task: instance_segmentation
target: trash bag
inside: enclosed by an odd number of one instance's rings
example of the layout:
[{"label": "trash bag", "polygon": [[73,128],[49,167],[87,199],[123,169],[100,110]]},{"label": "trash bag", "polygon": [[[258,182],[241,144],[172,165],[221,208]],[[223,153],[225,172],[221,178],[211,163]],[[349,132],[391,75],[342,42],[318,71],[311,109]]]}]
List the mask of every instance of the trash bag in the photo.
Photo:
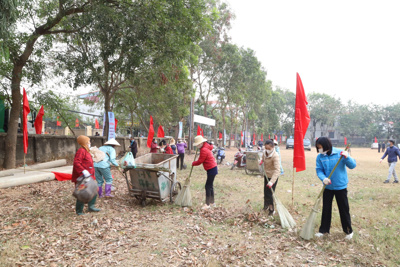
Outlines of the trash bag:
[{"label": "trash bag", "polygon": [[98,148],[95,146],[93,147],[91,147],[90,150],[91,156],[92,154],[93,161],[97,163],[104,160],[106,154]]},{"label": "trash bag", "polygon": [[132,153],[131,152],[127,152],[121,159],[119,163],[119,164],[123,169],[128,168],[134,168],[136,167],[135,160]]},{"label": "trash bag", "polygon": [[96,180],[95,180],[90,176],[85,178],[83,175],[79,177],[78,176],[76,186],[74,190],[73,195],[76,199],[83,203],[88,203],[95,197],[98,192],[98,186]]}]

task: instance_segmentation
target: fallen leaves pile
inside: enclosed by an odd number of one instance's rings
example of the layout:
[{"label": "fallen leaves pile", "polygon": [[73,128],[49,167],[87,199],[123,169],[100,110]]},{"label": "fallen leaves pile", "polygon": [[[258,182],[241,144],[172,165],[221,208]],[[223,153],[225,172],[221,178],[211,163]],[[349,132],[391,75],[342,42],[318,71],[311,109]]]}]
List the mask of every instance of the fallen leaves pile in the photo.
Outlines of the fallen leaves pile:
[{"label": "fallen leaves pile", "polygon": [[280,228],[278,219],[269,217],[264,212],[255,212],[248,200],[243,207],[227,208],[221,206],[208,210],[202,210],[196,206],[192,208],[181,208],[165,203],[150,200],[145,208],[141,207],[139,201],[129,196],[126,189],[125,179],[120,178],[115,181],[116,190],[114,199],[98,199],[96,206],[102,209],[100,213],[88,213],[82,216],[75,216],[75,199],[71,196],[73,187],[70,182],[50,182],[1,190],[0,199],[0,266],[105,266],[109,265],[134,266],[162,265],[175,266],[239,266],[299,266],[318,265],[322,266],[339,264],[346,265],[351,262],[362,262],[356,252],[344,255],[322,250],[320,246],[322,241],[305,242],[297,237],[296,230],[290,231]]}]

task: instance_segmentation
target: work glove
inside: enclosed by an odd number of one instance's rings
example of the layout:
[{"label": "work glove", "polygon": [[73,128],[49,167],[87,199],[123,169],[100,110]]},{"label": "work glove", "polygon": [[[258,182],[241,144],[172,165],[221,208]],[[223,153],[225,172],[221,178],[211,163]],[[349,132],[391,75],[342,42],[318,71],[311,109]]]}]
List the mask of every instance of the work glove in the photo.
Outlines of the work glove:
[{"label": "work glove", "polygon": [[263,163],[262,159],[259,164],[260,165],[264,164]]},{"label": "work glove", "polygon": [[384,159],[380,159],[379,163],[381,163],[383,160]]},{"label": "work glove", "polygon": [[83,170],[82,173],[83,174],[85,178],[91,176],[91,175],[87,170]]},{"label": "work glove", "polygon": [[331,184],[331,180],[327,178],[326,177],[323,181],[324,184],[327,185]]},{"label": "work glove", "polygon": [[340,154],[342,156],[345,158],[347,158],[349,155],[350,154],[346,151],[341,151]]},{"label": "work glove", "polygon": [[267,186],[268,188],[272,188],[273,184],[272,182],[268,182]]}]

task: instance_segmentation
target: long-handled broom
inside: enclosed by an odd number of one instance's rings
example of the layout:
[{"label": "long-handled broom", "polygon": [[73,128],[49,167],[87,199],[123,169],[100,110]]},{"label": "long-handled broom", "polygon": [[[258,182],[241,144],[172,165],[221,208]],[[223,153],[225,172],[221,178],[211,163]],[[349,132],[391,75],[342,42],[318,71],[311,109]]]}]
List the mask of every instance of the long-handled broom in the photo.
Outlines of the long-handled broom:
[{"label": "long-handled broom", "polygon": [[[184,185],[182,189],[178,194],[174,202],[174,204],[184,207],[191,207],[192,205],[192,198],[190,190],[190,178],[192,173],[193,167],[193,165],[192,165],[189,176],[185,181]],[[194,159],[195,161],[197,154],[198,150],[196,148],[196,151]]]},{"label": "long-handled broom", "polygon": [[[297,225],[296,224],[293,218],[285,207],[277,197],[272,188],[270,188],[272,193],[273,199],[276,205],[276,209],[278,213],[280,220],[282,229],[283,228],[293,228]],[[265,172],[264,166],[262,166],[262,167],[265,177],[267,177],[266,173]]]},{"label": "long-handled broom", "polygon": [[[314,205],[308,218],[300,233],[300,237],[301,237],[306,240],[310,240],[314,237],[315,229],[316,217],[318,212],[319,206],[320,208],[323,193],[326,187],[325,183],[322,189],[318,196],[317,200]],[[341,160],[342,160],[343,156],[341,156],[329,175],[328,179],[330,179]],[[345,151],[347,151],[350,146],[350,144],[346,146]]]}]

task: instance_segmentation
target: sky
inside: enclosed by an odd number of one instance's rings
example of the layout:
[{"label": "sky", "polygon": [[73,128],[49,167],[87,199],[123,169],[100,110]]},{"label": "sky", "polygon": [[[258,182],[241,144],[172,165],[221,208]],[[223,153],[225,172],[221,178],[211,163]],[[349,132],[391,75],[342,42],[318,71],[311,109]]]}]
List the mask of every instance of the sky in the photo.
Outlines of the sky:
[{"label": "sky", "polygon": [[271,80],[275,86],[279,86],[295,92],[296,88],[296,72],[300,74],[306,94],[313,92],[324,93],[340,98],[344,102],[351,100],[360,104],[371,104],[388,105],[400,102],[400,37],[399,33],[400,25],[400,1],[339,0],[333,1],[311,0],[303,1],[281,0],[225,0],[231,7],[236,16],[230,32],[232,42],[240,46],[253,49],[267,72],[267,79]]}]

